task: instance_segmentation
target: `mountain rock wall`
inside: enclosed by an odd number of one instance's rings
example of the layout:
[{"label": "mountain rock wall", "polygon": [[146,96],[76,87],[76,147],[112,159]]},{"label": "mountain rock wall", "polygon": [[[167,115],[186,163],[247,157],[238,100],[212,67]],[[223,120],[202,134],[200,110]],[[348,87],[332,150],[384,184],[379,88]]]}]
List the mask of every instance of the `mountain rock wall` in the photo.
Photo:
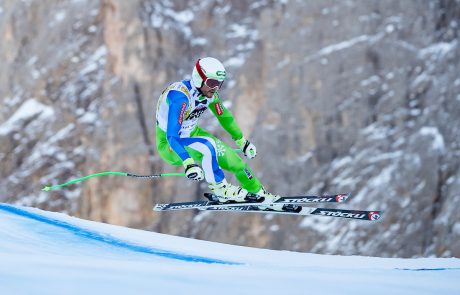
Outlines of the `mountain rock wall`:
[{"label": "mountain rock wall", "polygon": [[[428,256],[460,256],[460,173],[460,41],[459,37],[460,1],[235,1],[124,1],[120,0],[30,1],[0,0],[0,58],[3,64],[0,73],[0,201],[66,212],[88,219],[220,242],[269,248],[324,253],[405,257]],[[190,76],[195,60],[204,56],[213,56],[222,60],[230,75],[220,94],[234,114],[244,133],[258,147],[258,157],[248,163],[269,191],[285,195],[351,192],[354,196],[343,208],[386,210],[383,219],[376,224],[319,217],[296,217],[250,214],[197,212],[193,211],[156,213],[151,210],[154,203],[200,199],[207,186],[178,178],[140,180],[117,176],[96,178],[52,192],[41,192],[44,185],[61,183],[99,171],[122,171],[144,174],[181,171],[182,167],[170,167],[161,161],[155,149],[155,104],[163,89],[170,83]],[[209,114],[200,124],[231,144],[231,139]]]}]

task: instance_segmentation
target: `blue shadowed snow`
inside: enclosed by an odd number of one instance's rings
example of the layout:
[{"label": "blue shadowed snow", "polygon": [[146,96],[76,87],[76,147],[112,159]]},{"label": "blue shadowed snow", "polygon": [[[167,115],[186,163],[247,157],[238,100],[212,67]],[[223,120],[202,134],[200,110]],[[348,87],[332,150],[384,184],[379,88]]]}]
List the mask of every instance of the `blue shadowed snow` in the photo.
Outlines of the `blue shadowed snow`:
[{"label": "blue shadowed snow", "polygon": [[441,271],[458,270],[456,271],[460,270],[460,268],[427,268],[411,269],[401,269],[397,268],[397,270],[410,271]]},{"label": "blue shadowed snow", "polygon": [[212,263],[236,265],[240,263],[209,258],[182,254],[138,245],[131,243],[89,230],[81,228],[63,221],[57,220],[27,211],[14,206],[4,204],[0,204],[0,210],[1,210],[25,217],[68,230],[76,235],[84,237],[89,239],[98,241],[122,248],[137,252],[155,255],[168,258],[192,262]]}]

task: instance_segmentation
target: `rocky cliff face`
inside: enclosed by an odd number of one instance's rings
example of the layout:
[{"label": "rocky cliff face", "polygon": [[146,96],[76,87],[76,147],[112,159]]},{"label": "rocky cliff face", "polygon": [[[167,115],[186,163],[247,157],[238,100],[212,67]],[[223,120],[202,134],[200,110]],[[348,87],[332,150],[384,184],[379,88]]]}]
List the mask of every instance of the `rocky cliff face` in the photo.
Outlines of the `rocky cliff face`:
[{"label": "rocky cliff face", "polygon": [[[460,215],[456,209],[460,204],[460,98],[459,1],[252,1],[192,1],[176,3],[165,1],[10,1],[0,1],[0,56],[2,63],[0,74],[0,200],[66,212],[90,219],[220,242],[270,248],[327,253],[391,256],[460,256]],[[147,174],[177,170],[162,163],[154,147],[154,108],[159,94],[171,82],[189,76],[195,59],[210,55],[223,60],[231,76],[221,92],[245,133],[257,145],[259,156],[249,164],[269,190],[281,194],[352,192],[355,198],[342,207],[385,210],[384,220],[376,224],[332,219],[189,212],[155,214],[151,211],[152,203],[197,199],[207,187],[176,178],[147,181],[117,177],[95,178],[63,190],[47,193],[39,191],[43,185],[60,183],[95,172],[111,170]],[[230,140],[210,115],[201,124],[226,140]]]}]

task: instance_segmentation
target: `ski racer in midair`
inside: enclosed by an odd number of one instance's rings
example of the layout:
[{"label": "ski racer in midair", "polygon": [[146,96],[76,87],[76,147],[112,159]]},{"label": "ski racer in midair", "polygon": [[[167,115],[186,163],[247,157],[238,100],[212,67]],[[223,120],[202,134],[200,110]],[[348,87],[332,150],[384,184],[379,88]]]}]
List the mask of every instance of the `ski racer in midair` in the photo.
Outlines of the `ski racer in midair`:
[{"label": "ski racer in midair", "polygon": [[[222,63],[213,57],[205,57],[197,61],[192,72],[192,79],[173,83],[166,88],[159,98],[156,113],[156,144],[160,157],[171,165],[183,165],[187,177],[192,180],[199,181],[205,179],[210,189],[218,198],[220,202],[234,201],[243,202],[248,193],[254,193],[265,198],[265,202],[271,202],[280,197],[279,196],[268,193],[248,166],[231,147],[199,126],[198,121],[201,115],[208,109],[213,113],[223,127],[231,136],[247,158],[252,159],[257,155],[256,147],[244,137],[232,114],[223,104],[219,96],[218,92],[226,77],[226,72]],[[226,181],[223,170],[233,173],[241,186],[232,185]],[[201,162],[201,167],[197,164]]]}]

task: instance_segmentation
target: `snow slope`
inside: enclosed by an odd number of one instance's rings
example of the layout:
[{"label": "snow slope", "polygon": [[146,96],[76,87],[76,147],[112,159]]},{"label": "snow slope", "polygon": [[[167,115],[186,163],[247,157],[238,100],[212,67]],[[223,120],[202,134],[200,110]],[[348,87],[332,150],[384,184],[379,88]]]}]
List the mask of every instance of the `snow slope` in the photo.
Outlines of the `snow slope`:
[{"label": "snow slope", "polygon": [[0,204],[0,294],[216,294],[334,294],[460,294],[460,259],[453,258],[393,259],[386,258],[333,256],[257,249],[208,242],[171,236],[82,220],[62,214],[43,211],[36,209]]}]

